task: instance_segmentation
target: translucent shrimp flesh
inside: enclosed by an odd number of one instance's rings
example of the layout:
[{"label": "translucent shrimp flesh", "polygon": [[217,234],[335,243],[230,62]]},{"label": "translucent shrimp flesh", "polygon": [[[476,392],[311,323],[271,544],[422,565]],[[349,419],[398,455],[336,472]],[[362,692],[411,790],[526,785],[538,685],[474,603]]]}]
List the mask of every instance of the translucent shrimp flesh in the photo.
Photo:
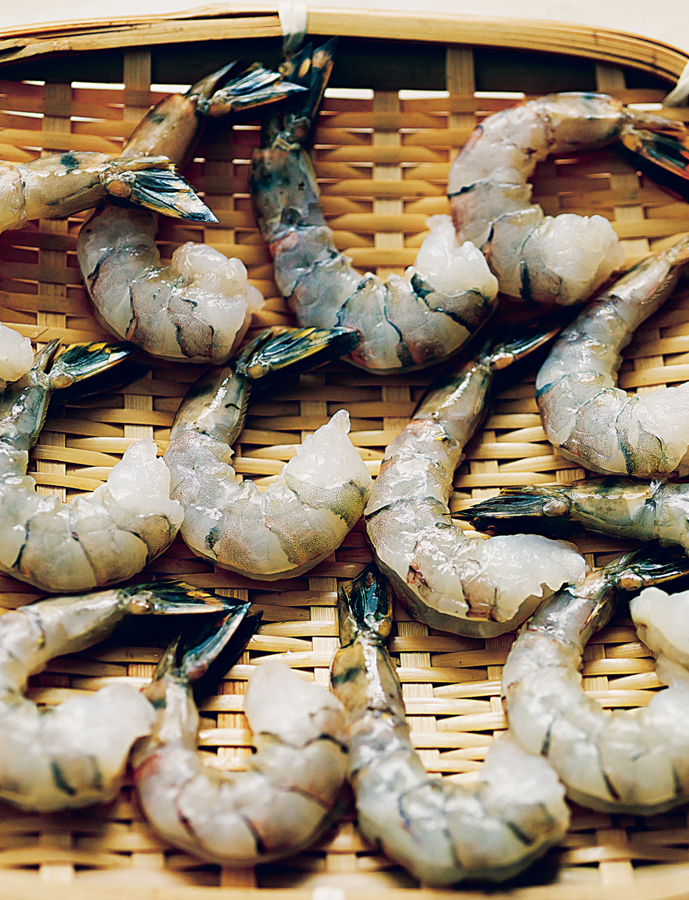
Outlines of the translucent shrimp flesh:
[{"label": "translucent shrimp flesh", "polygon": [[16,381],[30,370],[34,362],[34,354],[30,339],[21,335],[16,329],[0,323],[0,389],[4,390],[8,382]]},{"label": "translucent shrimp flesh", "polygon": [[[669,689],[654,696],[648,706],[635,712],[615,710],[610,714],[583,691],[579,669],[583,648],[590,637],[610,619],[620,592],[633,590],[687,574],[687,559],[674,547],[672,552],[655,548],[644,554],[630,554],[591,574],[581,586],[564,588],[535,614],[513,645],[503,671],[502,682],[510,733],[525,751],[545,757],[559,775],[571,800],[600,811],[648,815],[660,813],[689,800],[689,713],[687,677],[673,680]],[[646,622],[660,621],[665,594],[659,590],[662,600]],[[648,615],[645,601],[641,601],[639,619]],[[686,623],[680,618],[672,627],[686,630]],[[641,637],[649,637],[650,625]]]},{"label": "translucent shrimp flesh", "polygon": [[250,187],[256,221],[273,257],[276,284],[294,312],[300,325],[326,328],[341,326],[357,330],[362,340],[348,358],[350,362],[382,374],[421,367],[446,359],[464,345],[488,319],[496,305],[497,283],[477,248],[468,242],[458,243],[449,216],[434,216],[429,221],[430,232],[419,251],[416,262],[403,276],[390,275],[385,282],[375,274],[357,272],[338,248],[320,207],[320,195],[313,166],[305,146],[332,67],[333,45],[331,41],[314,51],[310,46],[287,62],[286,77],[308,88],[302,108],[283,117],[282,127],[272,120],[263,127],[263,147],[254,151],[250,173]]},{"label": "translucent shrimp flesh", "polygon": [[345,776],[347,759],[344,743],[344,715],[341,705],[324,687],[304,680],[280,660],[270,660],[257,667],[249,680],[244,706],[256,750],[245,772],[228,772],[205,765],[197,749],[198,714],[189,680],[181,669],[160,670],[147,693],[158,709],[152,735],[136,749],[133,758],[137,794],[141,808],[153,829],[169,843],[199,858],[231,867],[247,867],[296,853],[313,843],[336,817],[342,807],[338,800]]},{"label": "translucent shrimp flesh", "polygon": [[59,345],[54,341],[39,352],[30,371],[0,394],[0,570],[49,592],[88,590],[131,577],[171,544],[182,520],[183,508],[169,497],[170,474],[162,459],[156,459],[156,446],[152,439],[134,443],[110,472],[107,482],[90,494],[79,496],[66,504],[56,495],[38,495],[34,479],[26,474],[31,446],[35,444],[44,422],[51,396],[57,391],[107,370],[132,351],[130,346],[96,344],[75,345],[56,357]]},{"label": "translucent shrimp flesh", "polygon": [[[263,305],[263,296],[249,281],[245,266],[239,259],[229,259],[210,246],[188,241],[174,251],[169,265],[163,265],[155,239],[158,218],[152,213],[106,204],[95,211],[79,232],[76,255],[98,319],[114,335],[133,342],[152,355],[175,360],[220,364],[227,360],[243,338],[254,312]],[[185,95],[171,94],[147,114],[131,136],[123,152],[140,160],[164,152],[179,166],[184,164],[197,144],[206,116],[222,116],[281,99],[302,88],[280,82],[280,76],[255,65],[245,70],[233,63],[197,82]]]},{"label": "translucent shrimp flesh", "polygon": [[339,590],[341,648],[335,653],[331,673],[332,690],[342,702],[346,711],[349,754],[349,778],[354,790],[360,831],[373,844],[425,884],[447,886],[466,879],[500,882],[519,873],[565,836],[570,816],[564,800],[564,791],[551,767],[543,760],[525,753],[507,736],[493,741],[475,785],[468,788],[428,775],[411,742],[399,680],[384,643],[391,630],[390,592],[371,566],[353,582]]},{"label": "translucent shrimp flesh", "polygon": [[561,333],[536,378],[537,399],[544,429],[549,440],[564,456],[595,472],[607,474],[626,474],[643,478],[663,477],[675,472],[681,476],[689,472],[686,458],[689,445],[689,385],[685,384],[630,397],[615,385],[621,351],[630,341],[635,329],[662,304],[672,291],[689,259],[689,237],[684,236],[667,249],[655,253],[639,263],[584,309],[573,323]]},{"label": "translucent shrimp flesh", "polygon": [[190,187],[175,171],[169,159],[159,154],[147,159],[135,159],[135,155],[114,159],[102,153],[81,151],[54,154],[15,166],[7,163],[0,164],[0,231],[21,228],[28,220],[40,218],[62,218],[96,206],[108,197],[156,210],[172,216],[206,222],[218,221]]},{"label": "translucent shrimp flesh", "polygon": [[171,472],[171,496],[185,509],[181,535],[193,552],[221,566],[253,578],[272,580],[302,574],[334,551],[360,517],[371,491],[371,475],[348,437],[349,415],[342,409],[312,435],[307,436],[294,457],[283,468],[279,476],[262,494],[251,480],[238,484],[230,462],[231,446],[243,427],[251,385],[258,379],[294,364],[313,364],[351,349],[358,336],[344,329],[327,330],[278,328],[261,333],[235,360],[206,374],[189,392],[176,416],[164,458]]},{"label": "translucent shrimp flesh", "polygon": [[511,630],[531,614],[542,599],[565,583],[580,581],[585,576],[585,561],[571,544],[534,535],[512,535],[486,539],[464,532],[451,521],[449,503],[455,470],[463,458],[464,448],[483,420],[495,371],[522,357],[553,332],[546,329],[541,333],[526,332],[505,343],[489,342],[472,361],[456,369],[429,392],[404,430],[387,448],[365,512],[367,531],[377,562],[412,615],[435,628],[473,636],[491,637]]},{"label": "translucent shrimp flesh", "polygon": [[461,511],[459,517],[468,520],[477,529],[495,534],[516,531],[536,532],[553,537],[570,535],[577,525],[602,533],[646,541],[657,540],[663,545],[679,545],[689,554],[689,484],[657,481],[645,482],[635,479],[610,476],[580,480],[568,485],[539,486],[509,489],[494,497]]},{"label": "translucent shrimp flesh", "polygon": [[135,740],[151,731],[156,713],[152,705],[134,686],[120,681],[106,686],[95,692],[85,691],[53,707],[39,707],[23,695],[28,677],[44,669],[52,658],[88,648],[111,634],[116,625],[126,616],[134,616],[223,611],[224,605],[210,595],[184,585],[143,584],[82,595],[54,597],[0,615],[0,798],[20,808],[45,812],[112,801],[119,789],[130,749]]}]

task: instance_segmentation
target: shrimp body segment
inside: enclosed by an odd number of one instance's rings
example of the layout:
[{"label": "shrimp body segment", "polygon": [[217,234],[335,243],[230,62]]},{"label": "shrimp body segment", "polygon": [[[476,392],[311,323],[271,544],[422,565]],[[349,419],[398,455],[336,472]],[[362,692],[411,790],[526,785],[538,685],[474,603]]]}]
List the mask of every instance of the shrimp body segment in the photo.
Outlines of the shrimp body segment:
[{"label": "shrimp body segment", "polygon": [[348,361],[381,374],[430,365],[455,353],[486,321],[496,305],[497,283],[477,248],[467,242],[458,243],[448,216],[433,216],[429,221],[430,232],[420,249],[415,264],[402,276],[391,274],[385,282],[374,274],[357,272],[336,245],[334,236],[323,215],[315,172],[305,144],[333,63],[330,43],[312,52],[310,47],[289,61],[293,78],[309,86],[305,110],[284,116],[283,127],[265,127],[263,146],[253,153],[249,182],[256,221],[273,257],[275,282],[293,310],[300,325],[328,328],[338,325],[359,331],[362,339]]},{"label": "shrimp body segment", "polygon": [[[649,815],[661,813],[689,799],[689,711],[686,674],[667,690],[655,695],[648,706],[633,713],[616,709],[610,714],[583,691],[579,669],[582,652],[589,637],[609,620],[621,590],[632,590],[687,573],[686,559],[677,552],[666,564],[656,548],[658,563],[635,559],[633,553],[590,575],[582,586],[566,588],[546,603],[530,621],[511,648],[503,673],[503,692],[511,735],[526,751],[546,758],[556,771],[573,801],[600,811]],[[672,627],[687,629],[681,618]]]},{"label": "shrimp body segment", "polygon": [[[76,245],[80,269],[99,320],[114,335],[133,342],[152,355],[170,359],[218,364],[225,362],[240,343],[254,313],[264,304],[262,294],[248,282],[247,270],[239,259],[230,259],[210,246],[188,241],[174,251],[169,265],[163,265],[155,239],[158,217],[146,211],[125,209],[107,203],[95,211],[82,228]],[[171,95],[148,113],[127,142],[124,153],[141,160],[164,151],[178,166],[185,163],[199,139],[205,118],[277,101],[302,88],[280,82],[280,76],[256,66],[238,72],[234,63],[202,79],[184,95]]]},{"label": "shrimp body segment", "polygon": [[564,836],[570,819],[558,779],[545,761],[528,755],[508,738],[499,738],[491,745],[475,786],[470,789],[428,775],[411,742],[399,680],[384,643],[390,631],[390,591],[371,566],[339,592],[341,649],[336,652],[331,669],[332,690],[345,706],[350,757],[349,775],[355,794],[359,828],[366,838],[425,884],[450,885],[468,878],[499,882],[517,874]]},{"label": "shrimp body segment", "polygon": [[152,705],[134,686],[123,682],[110,684],[96,692],[84,691],[82,696],[70,697],[58,706],[40,708],[23,696],[28,677],[42,670],[53,657],[86,649],[108,636],[125,616],[223,610],[221,603],[209,603],[210,595],[184,586],[140,585],[78,596],[53,597],[3,614],[0,618],[0,798],[22,808],[45,812],[111,801],[118,792],[131,745],[138,738],[150,732],[156,714]]},{"label": "shrimp body segment", "polygon": [[238,485],[230,463],[231,445],[242,429],[252,382],[303,356],[320,359],[320,352],[336,355],[349,349],[357,339],[355,333],[343,330],[277,329],[262,333],[237,359],[208,373],[190,391],[177,414],[164,458],[171,472],[171,498],[180,502],[185,511],[181,534],[193,552],[226,568],[251,577],[270,580],[297,575],[313,567],[336,549],[360,517],[371,491],[371,475],[349,438],[349,414],[342,409],[312,435],[307,436],[294,457],[283,468],[278,478],[262,493],[249,479]]},{"label": "shrimp body segment", "polygon": [[488,540],[464,532],[451,522],[449,504],[455,470],[462,460],[464,447],[483,421],[495,370],[510,355],[503,344],[485,349],[472,361],[457,369],[427,394],[405,430],[388,445],[365,512],[367,532],[379,565],[412,615],[435,628],[473,636],[491,637],[513,629],[533,612],[542,599],[565,583],[580,581],[585,575],[585,561],[571,544],[534,535],[499,536]]},{"label": "shrimp body segment", "polygon": [[346,772],[343,711],[339,702],[322,686],[303,681],[294,671],[276,659],[258,666],[250,678],[244,706],[256,749],[246,772],[227,772],[204,765],[197,749],[198,713],[187,681],[169,672],[149,689],[158,709],[153,735],[134,754],[136,784],[140,805],[155,831],[176,847],[182,848],[202,859],[236,867],[250,866],[295,853],[312,843],[331,822]]},{"label": "shrimp body segment", "polygon": [[453,220],[460,240],[470,240],[482,249],[500,284],[500,291],[510,296],[547,303],[571,304],[588,298],[624,260],[624,252],[608,220],[601,216],[583,217],[571,214],[547,217],[540,206],[531,202],[531,186],[528,182],[538,162],[551,154],[563,154],[605,145],[617,139],[627,118],[622,103],[604,94],[580,93],[551,94],[493,114],[477,127],[451,166],[448,188]]},{"label": "shrimp body segment", "polygon": [[626,392],[616,387],[616,376],[623,350],[640,324],[659,308],[672,291],[689,259],[689,237],[684,236],[666,250],[655,253],[639,263],[590,304],[558,338],[536,378],[537,399],[544,429],[549,440],[563,455],[596,472],[607,474],[625,474],[645,478],[664,477],[676,471],[681,477],[689,472],[685,458],[689,444],[689,384],[660,389],[644,395],[627,396]]},{"label": "shrimp body segment", "polygon": [[103,371],[132,349],[100,344],[72,347],[54,360],[58,348],[54,342],[38,353],[33,368],[0,396],[0,570],[47,591],[83,591],[129,578],[167,548],[175,536],[184,514],[180,505],[169,497],[169,473],[162,459],[157,459],[154,440],[134,443],[110,472],[107,482],[91,493],[63,503],[57,495],[39,495],[33,478],[26,474],[30,449],[35,443],[42,428],[51,394],[86,375]]}]

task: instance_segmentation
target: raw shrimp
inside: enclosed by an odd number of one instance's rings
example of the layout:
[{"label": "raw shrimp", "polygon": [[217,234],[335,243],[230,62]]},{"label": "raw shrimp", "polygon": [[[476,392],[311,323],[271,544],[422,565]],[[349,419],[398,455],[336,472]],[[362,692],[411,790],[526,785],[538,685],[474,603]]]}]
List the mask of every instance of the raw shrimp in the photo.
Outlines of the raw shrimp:
[{"label": "raw shrimp", "polygon": [[[176,249],[168,266],[163,266],[155,240],[157,216],[141,210],[128,210],[108,204],[99,208],[82,227],[77,243],[77,257],[98,319],[110,331],[156,356],[193,362],[221,363],[227,360],[245,334],[253,312],[262,307],[263,297],[248,281],[246,268],[239,259],[229,259],[210,246],[189,241]],[[147,114],[124,147],[124,153],[143,160],[152,154],[166,153],[177,165],[183,165],[197,142],[206,116],[219,116],[279,100],[300,87],[279,82],[280,76],[255,65],[243,71],[235,62],[197,82],[185,95],[170,95]]]},{"label": "raw shrimp", "polygon": [[0,323],[0,390],[4,390],[8,382],[16,381],[30,370],[34,361],[34,354],[30,339],[23,336],[13,328]]},{"label": "raw shrimp", "polygon": [[[152,828],[166,840],[200,858],[232,867],[245,867],[293,854],[310,845],[334,820],[341,807],[338,800],[345,776],[344,718],[341,705],[324,687],[304,680],[282,662],[273,659],[256,667],[250,679],[245,699],[245,710],[257,752],[251,758],[247,772],[228,772],[205,766],[197,749],[198,714],[190,687],[191,676],[185,670],[186,657],[178,669],[165,659],[147,693],[158,710],[152,736],[134,751],[133,760],[138,801]],[[190,668],[198,668],[199,660],[194,660]]]},{"label": "raw shrimp", "polygon": [[145,159],[126,157],[112,159],[105,154],[92,152],[65,152],[44,157],[16,166],[5,163],[0,164],[0,231],[21,228],[29,219],[65,217],[96,206],[108,197],[177,217],[205,222],[213,222],[218,220],[185,181],[175,171],[169,158],[159,155]]},{"label": "raw shrimp", "polygon": [[463,457],[464,447],[482,422],[495,371],[526,355],[555,332],[544,326],[541,334],[527,330],[508,342],[489,341],[474,360],[452,371],[443,382],[430,390],[404,431],[388,446],[365,513],[368,533],[377,562],[412,615],[435,628],[473,636],[490,637],[509,631],[529,616],[544,597],[564,584],[584,578],[585,562],[572,545],[528,534],[487,539],[464,533],[452,523],[448,505],[453,485],[453,474]]},{"label": "raw shrimp", "polygon": [[459,247],[449,216],[436,216],[428,221],[431,230],[420,249],[415,265],[402,276],[390,275],[385,282],[371,273],[361,275],[337,248],[320,206],[320,196],[313,167],[305,146],[332,67],[333,41],[313,51],[310,46],[287,62],[286,77],[309,88],[301,109],[284,115],[282,131],[273,120],[264,124],[262,146],[253,153],[249,182],[256,221],[274,259],[275,281],[301,324],[325,328],[337,325],[357,330],[363,339],[348,361],[383,374],[433,364],[454,354],[486,322],[496,304],[497,284],[479,250],[468,242]]},{"label": "raw shrimp", "polygon": [[348,351],[358,339],[355,333],[341,328],[327,331],[276,328],[263,332],[226,366],[212,370],[193,386],[177,413],[164,459],[171,471],[171,496],[184,506],[184,519],[181,534],[193,552],[224,567],[251,577],[271,580],[300,574],[318,563],[336,549],[362,513],[371,489],[371,475],[348,437],[349,419],[347,411],[339,410],[328,423],[307,438],[273,483],[262,494],[251,480],[238,484],[229,462],[231,446],[243,427],[251,384],[289,365],[313,365]]},{"label": "raw shrimp", "polygon": [[549,764],[522,751],[511,739],[502,736],[492,743],[475,786],[469,789],[428,775],[411,742],[399,680],[384,644],[391,628],[391,591],[371,566],[352,582],[339,590],[340,648],[335,654],[331,674],[332,690],[345,706],[350,757],[349,776],[355,793],[359,828],[367,839],[425,883],[446,886],[468,878],[499,882],[518,874],[566,834],[569,819],[563,788]]},{"label": "raw shrimp", "polygon": [[564,213],[555,217],[545,216],[541,207],[531,202],[531,185],[527,183],[539,161],[551,154],[568,154],[618,141],[636,165],[664,184],[671,176],[673,189],[679,184],[685,195],[689,190],[686,159],[687,134],[685,125],[625,108],[621,102],[605,94],[571,92],[547,95],[489,116],[476,128],[450,168],[448,189],[453,219],[459,240],[470,240],[483,250],[504,294],[540,302],[554,302],[567,305],[587,298],[624,262],[624,252],[609,221],[600,215],[586,217]]},{"label": "raw shrimp", "polygon": [[660,389],[644,395],[629,396],[614,385],[621,352],[629,342],[636,328],[662,304],[672,291],[689,259],[689,237],[684,236],[667,249],[653,254],[634,267],[589,305],[559,337],[536,378],[537,400],[546,436],[562,455],[596,472],[654,478],[676,472],[681,476],[689,472],[686,456],[689,445],[689,385]]},{"label": "raw shrimp", "polygon": [[646,541],[659,540],[662,545],[679,544],[689,554],[689,485],[656,481],[647,482],[621,477],[582,479],[569,485],[539,486],[503,490],[499,495],[461,511],[458,516],[469,521],[478,530],[493,533],[536,532],[553,537],[566,536],[579,524],[592,530],[624,538],[634,538]]},{"label": "raw shrimp", "polygon": [[156,448],[153,439],[138,442],[129,447],[121,461],[111,469],[107,482],[92,492],[64,504],[57,495],[38,495],[34,479],[26,474],[30,450],[38,438],[52,394],[90,377],[96,377],[132,352],[132,345],[76,344],[57,357],[58,342],[49,343],[37,354],[32,370],[0,394],[0,570],[47,591],[83,591],[129,578],[167,548],[174,538],[184,514],[180,505],[169,498],[169,473],[162,459],[156,459]]},{"label": "raw shrimp", "polygon": [[124,617],[222,611],[227,608],[223,599],[181,584],[142,584],[79,596],[53,597],[3,614],[0,618],[0,798],[22,808],[45,812],[111,801],[118,792],[132,742],[151,731],[155,715],[154,708],[135,686],[120,682],[107,685],[96,692],[84,691],[55,707],[40,708],[23,696],[28,676],[41,671],[52,658],[88,648],[108,636]]},{"label": "raw shrimp", "polygon": [[[689,708],[686,682],[656,695],[648,707],[634,713],[618,710],[609,713],[584,693],[578,668],[586,641],[611,618],[619,592],[638,589],[689,573],[686,558],[674,547],[672,553],[655,547],[651,552],[628,554],[590,575],[581,586],[565,588],[538,611],[514,643],[503,670],[502,685],[511,735],[528,752],[546,757],[557,773],[573,801],[600,811],[650,815],[660,813],[689,800]],[[677,622],[676,627],[685,628],[685,622]]]}]

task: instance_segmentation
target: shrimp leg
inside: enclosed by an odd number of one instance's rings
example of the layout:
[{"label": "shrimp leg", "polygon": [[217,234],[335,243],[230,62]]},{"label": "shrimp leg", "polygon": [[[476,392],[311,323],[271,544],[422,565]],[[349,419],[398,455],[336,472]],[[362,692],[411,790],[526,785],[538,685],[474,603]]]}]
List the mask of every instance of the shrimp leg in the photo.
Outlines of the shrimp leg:
[{"label": "shrimp leg", "polygon": [[[583,691],[578,669],[587,639],[610,620],[620,593],[637,590],[688,574],[687,559],[677,549],[660,551],[658,547],[626,555],[588,576],[583,585],[567,587],[550,599],[534,616],[512,646],[503,670],[502,687],[511,735],[526,751],[546,758],[558,774],[572,800],[597,810],[645,815],[660,813],[689,800],[689,705],[687,701],[687,676],[653,698],[649,706],[634,713],[616,710],[609,714]],[[687,628],[682,619],[674,624],[676,629]]]},{"label": "shrimp leg", "polygon": [[154,708],[138,689],[127,683],[114,683],[94,692],[83,692],[83,696],[71,697],[58,706],[40,708],[23,696],[28,677],[42,670],[52,658],[89,647],[109,636],[123,617],[218,612],[227,609],[227,600],[179,583],[163,584],[142,584],[78,596],[51,598],[4,613],[0,618],[0,798],[22,808],[45,812],[111,801],[118,792],[130,747],[137,738],[149,733],[155,716]]},{"label": "shrimp leg", "polygon": [[286,63],[287,78],[309,88],[299,108],[285,113],[281,127],[274,118],[264,123],[262,147],[253,153],[250,175],[250,188],[256,221],[273,257],[276,284],[289,303],[300,325],[327,328],[338,325],[358,330],[363,340],[348,358],[350,362],[383,374],[426,366],[447,358],[461,348],[488,319],[496,304],[497,284],[480,252],[469,243],[458,247],[449,217],[437,216],[428,221],[431,232],[420,249],[416,263],[401,277],[392,274],[385,282],[373,274],[359,274],[339,250],[323,215],[315,173],[306,146],[333,63],[334,40],[314,50],[310,45]]},{"label": "shrimp leg", "polygon": [[243,428],[251,386],[288,366],[295,371],[347,352],[358,340],[356,333],[342,329],[331,330],[274,328],[261,333],[235,360],[206,374],[192,387],[176,415],[164,459],[171,472],[171,497],[183,504],[184,518],[181,534],[193,552],[226,568],[254,578],[271,579],[295,576],[313,567],[336,549],[362,513],[371,489],[371,475],[347,436],[350,418],[344,409],[309,437],[263,494],[248,480],[239,485],[229,461],[231,445]]},{"label": "shrimp leg", "polygon": [[[239,259],[229,259],[210,246],[189,241],[174,251],[169,265],[163,266],[155,239],[158,218],[149,211],[125,209],[110,203],[100,206],[82,227],[77,242],[77,257],[97,318],[112,334],[131,341],[152,355],[177,360],[218,364],[226,361],[242,340],[254,311],[264,303],[260,292],[248,282],[247,270]],[[207,116],[228,115],[282,99],[303,88],[281,81],[281,76],[255,64],[245,69],[233,62],[193,85],[185,95],[173,94],[162,101],[144,117],[125,146],[124,153],[138,159],[143,165],[150,156],[164,153],[180,166],[192,155]]]},{"label": "shrimp leg", "polygon": [[673,290],[689,260],[689,236],[682,236],[670,247],[643,260],[587,306],[557,340],[536,378],[537,401],[546,436],[561,454],[596,472],[607,474],[626,474],[648,479],[667,476],[675,471],[681,476],[689,472],[686,458],[689,446],[689,385],[685,384],[630,397],[614,385],[622,349],[628,344],[636,328],[660,307]]},{"label": "shrimp leg", "polygon": [[146,693],[158,708],[152,735],[135,750],[133,761],[138,800],[152,828],[168,842],[202,859],[233,867],[245,867],[291,855],[312,844],[333,821],[340,809],[338,801],[346,770],[343,711],[340,704],[323,686],[304,681],[283,663],[273,659],[258,666],[250,678],[244,705],[256,748],[246,772],[227,772],[204,765],[197,749],[198,714],[191,690],[223,637],[186,654],[179,666],[173,665],[171,655],[164,659]]},{"label": "shrimp leg", "polygon": [[39,352],[30,371],[0,394],[0,570],[47,591],[82,591],[129,578],[167,548],[179,528],[183,514],[180,505],[169,498],[169,473],[163,461],[156,459],[156,446],[152,439],[134,443],[110,473],[107,482],[92,493],[64,503],[55,495],[38,495],[34,479],[26,474],[30,452],[43,426],[51,396],[108,370],[132,352],[132,345],[77,344],[58,355],[58,342],[50,343]]},{"label": "shrimp leg", "polygon": [[493,742],[475,787],[470,790],[444,780],[429,777],[410,739],[400,684],[384,643],[391,630],[391,590],[371,566],[353,581],[338,591],[341,648],[335,653],[331,673],[332,689],[345,707],[350,756],[349,775],[355,794],[359,828],[367,839],[425,883],[448,886],[465,879],[502,881],[519,873],[565,835],[570,815],[563,799],[564,791],[549,765],[536,757],[531,758],[507,737]]},{"label": "shrimp leg", "polygon": [[584,560],[572,545],[532,535],[496,537],[486,541],[476,535],[467,535],[451,522],[449,504],[454,472],[462,459],[464,447],[483,421],[494,375],[500,369],[525,356],[558,330],[539,322],[505,342],[490,337],[474,359],[451,372],[431,389],[404,430],[387,448],[365,512],[367,531],[377,562],[412,615],[435,628],[473,636],[491,637],[511,630],[530,615],[543,598],[563,584],[583,579],[585,572]]}]

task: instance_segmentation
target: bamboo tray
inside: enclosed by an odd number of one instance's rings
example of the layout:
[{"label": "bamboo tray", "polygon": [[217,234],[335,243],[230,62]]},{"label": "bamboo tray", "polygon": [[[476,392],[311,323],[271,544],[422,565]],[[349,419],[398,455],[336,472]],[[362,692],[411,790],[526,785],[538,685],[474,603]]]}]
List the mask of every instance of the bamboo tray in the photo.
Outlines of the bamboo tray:
[{"label": "bamboo tray", "polygon": [[[315,164],[322,183],[323,205],[341,247],[361,270],[400,271],[413,262],[429,214],[448,212],[445,187],[450,160],[482,116],[516,102],[515,90],[531,95],[562,89],[602,89],[632,103],[660,103],[688,61],[682,52],[632,35],[540,22],[315,10],[309,12],[309,37],[341,35],[332,84],[316,134]],[[275,65],[281,54],[281,30],[275,8],[219,6],[166,17],[56,25],[0,36],[0,158],[17,163],[45,153],[78,148],[116,153],[148,107],[179,83],[186,84],[239,54]],[[238,872],[205,865],[162,844],[147,828],[127,783],[115,804],[72,814],[32,816],[4,806],[0,823],[0,898],[115,898],[125,888],[132,900],[205,900],[273,897],[277,900],[343,900],[378,894],[391,900],[427,900],[447,892],[426,890],[359,839],[351,813],[314,848],[283,863]],[[204,711],[201,745],[211,764],[239,769],[251,751],[241,707],[246,678],[259,659],[274,653],[323,684],[336,643],[336,584],[355,575],[372,556],[358,525],[335,554],[306,576],[281,583],[253,583],[196,559],[179,540],[139,578],[177,578],[251,600],[264,614],[261,630]],[[506,727],[499,698],[499,675],[513,636],[480,642],[430,631],[397,610],[392,649],[399,663],[414,739],[430,772],[465,784],[473,779],[493,735]],[[493,897],[545,898],[626,897],[636,900],[685,895],[689,869],[689,826],[686,808],[653,818],[606,815],[574,808],[572,829],[559,847],[515,884],[489,894]],[[374,475],[387,442],[404,426],[431,372],[377,379],[336,362],[267,398],[256,398],[235,452],[237,472],[265,485],[306,435],[342,406],[351,413],[354,441]],[[33,473],[42,489],[70,497],[98,486],[132,440],[151,435],[164,450],[175,409],[198,368],[154,363],[151,375],[126,390],[52,410],[33,457]],[[43,221],[0,236],[0,317],[40,344],[57,335],[71,341],[106,337],[92,316],[74,255],[80,216],[66,221]],[[607,215],[622,239],[629,263],[689,226],[689,208],[640,176],[612,149],[539,165],[534,194],[549,214],[564,210]],[[240,257],[268,301],[253,325],[292,322],[273,283],[269,256],[254,226],[246,186],[247,164],[259,125],[249,120],[233,130],[211,125],[187,174],[217,214],[220,224],[208,227],[164,221],[159,236],[164,256],[185,239],[202,240]],[[574,480],[585,473],[551,452],[540,426],[530,377],[496,397],[492,414],[455,478],[454,510],[511,485]],[[659,684],[648,651],[639,643],[628,619],[620,615],[585,652],[585,686],[607,708],[645,705]],[[685,380],[689,374],[689,291],[681,289],[637,335],[622,367],[621,386],[640,391]],[[152,673],[158,650],[111,645],[59,660],[32,682],[32,697],[48,704],[119,678],[143,683]],[[591,563],[600,564],[632,544],[590,535],[577,542]],[[32,587],[0,576],[0,603],[8,609],[36,599]],[[476,886],[458,891],[469,898],[490,895]],[[522,315],[515,304],[504,303],[502,315]]]}]

